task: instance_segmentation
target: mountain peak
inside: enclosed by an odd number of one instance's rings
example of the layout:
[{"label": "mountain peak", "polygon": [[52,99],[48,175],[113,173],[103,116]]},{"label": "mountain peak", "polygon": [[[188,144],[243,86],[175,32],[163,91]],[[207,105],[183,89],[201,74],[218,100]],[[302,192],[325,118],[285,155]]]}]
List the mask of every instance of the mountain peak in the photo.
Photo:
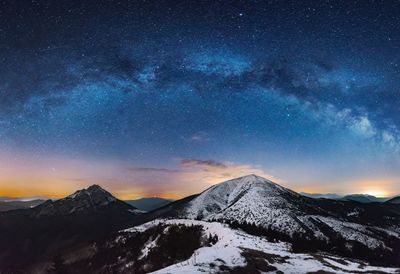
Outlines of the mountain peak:
[{"label": "mountain peak", "polygon": [[259,182],[263,181],[267,182],[271,182],[271,181],[263,177],[259,176],[255,174],[250,174],[235,178],[222,182],[216,185],[220,185],[225,183],[234,182],[249,182],[247,183],[255,182]]},{"label": "mountain peak", "polygon": [[82,191],[86,191],[91,192],[100,191],[108,193],[108,192],[99,185],[95,184],[91,185],[89,187],[76,191],[77,192]]},{"label": "mountain peak", "polygon": [[243,220],[248,216],[252,216],[257,220],[255,211],[260,211],[256,214],[261,216],[265,214],[260,208],[266,208],[275,212],[276,209],[285,209],[291,203],[286,199],[297,199],[298,194],[275,183],[269,180],[254,174],[244,176],[220,183],[211,187],[192,200],[186,209],[183,215],[189,216],[189,218],[204,219],[216,219],[231,218],[234,214],[236,218],[243,218]]},{"label": "mountain peak", "polygon": [[50,201],[43,204],[37,207],[38,216],[61,215],[66,215],[77,212],[97,212],[103,210],[109,206],[114,207],[118,207],[118,204],[122,209],[131,210],[135,210],[135,208],[115,198],[112,194],[108,192],[98,185],[94,184],[85,189],[79,190],[68,196],[62,199],[54,201]]},{"label": "mountain peak", "polygon": [[88,188],[79,190],[72,194],[66,197],[66,199],[76,199],[82,197],[88,196],[91,198],[96,197],[94,198],[110,201],[116,201],[116,199],[112,194],[105,190],[100,186],[96,184],[89,186]]},{"label": "mountain peak", "polygon": [[102,187],[96,184],[94,184],[90,186],[86,189],[89,191],[96,191],[98,190],[105,191]]},{"label": "mountain peak", "polygon": [[259,176],[255,174],[250,174],[238,178],[232,179],[228,181],[220,183],[221,184],[227,183],[230,182],[234,182],[242,184],[248,184],[257,185],[261,183],[262,184],[267,185],[274,188],[278,188],[282,190],[289,190],[270,180],[263,177]]},{"label": "mountain peak", "polygon": [[235,179],[259,179],[266,180],[266,179],[262,177],[255,174],[250,174],[246,175]]}]

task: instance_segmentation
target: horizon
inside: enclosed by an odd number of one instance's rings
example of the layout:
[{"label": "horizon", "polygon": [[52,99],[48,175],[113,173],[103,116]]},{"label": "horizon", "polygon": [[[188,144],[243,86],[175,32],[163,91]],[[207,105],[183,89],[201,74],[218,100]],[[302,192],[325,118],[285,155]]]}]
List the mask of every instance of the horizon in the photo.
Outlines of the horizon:
[{"label": "horizon", "polygon": [[[107,190],[107,188],[97,184],[90,184],[85,186],[81,189],[77,189],[70,193],[65,193],[64,195],[55,197],[41,196],[39,195],[31,197],[25,197],[13,196],[15,197],[7,196],[0,196],[0,201],[14,201],[13,199],[22,201],[41,200],[49,199],[54,200],[61,199],[73,194],[75,192],[79,190],[83,190],[96,185],[109,192],[115,197],[119,199],[124,201],[129,200],[136,200],[153,198],[157,198],[174,201],[185,198],[192,195],[196,194],[200,194],[202,191],[190,194],[186,196],[175,198],[171,198],[159,196],[150,196],[134,197],[130,197],[122,198]],[[335,195],[339,197],[342,197],[354,195],[361,195],[370,196],[383,199],[389,199],[400,196],[400,194],[397,194],[389,196],[381,196],[376,193],[346,193],[342,194],[334,193],[313,193],[309,192],[297,191],[290,189],[302,195]],[[243,176],[234,178],[227,180],[227,181],[232,180],[238,179],[242,177],[252,176],[256,176],[265,179],[270,180],[260,176],[256,174],[249,174]],[[213,186],[219,184],[227,182],[226,181],[222,181],[215,184]],[[280,185],[284,187],[286,186]]]},{"label": "horizon", "polygon": [[0,45],[0,80],[0,196],[25,197],[40,196],[60,198],[93,183],[99,184],[122,200],[153,196],[176,199],[200,192],[212,185],[253,172],[298,192],[349,194],[360,193],[383,197],[400,195],[400,61],[399,2],[366,2],[329,1],[317,3],[313,1],[218,2],[118,1],[45,1],[16,4],[9,0],[0,3],[0,32],[4,40]]}]

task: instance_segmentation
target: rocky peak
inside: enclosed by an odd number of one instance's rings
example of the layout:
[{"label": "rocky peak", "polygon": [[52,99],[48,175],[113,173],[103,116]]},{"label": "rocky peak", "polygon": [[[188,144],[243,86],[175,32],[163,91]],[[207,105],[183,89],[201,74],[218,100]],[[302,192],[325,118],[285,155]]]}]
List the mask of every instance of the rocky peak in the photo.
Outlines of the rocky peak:
[{"label": "rocky peak", "polygon": [[290,192],[290,190],[285,188],[274,182],[263,177],[254,174],[250,174],[245,176],[230,180],[216,185],[216,187],[218,186],[222,187],[225,185],[230,185],[231,186],[228,191],[232,194],[238,191],[242,192],[243,191],[247,191],[255,187],[259,187],[265,190],[275,191],[282,192]]},{"label": "rocky peak", "polygon": [[87,188],[79,190],[65,198],[59,200],[53,201],[49,201],[45,203],[38,207],[37,211],[37,215],[41,216],[56,215],[66,215],[77,212],[90,212],[97,211],[110,204],[114,203],[118,201],[114,196],[102,188],[98,185],[93,185]]},{"label": "rocky peak", "polygon": [[117,200],[113,195],[102,188],[98,185],[93,185],[85,189],[79,190],[74,193],[74,194],[70,195],[66,198],[64,199],[71,199],[75,200],[82,199],[89,199],[93,204],[94,205],[104,205]]},{"label": "rocky peak", "polygon": [[100,186],[96,184],[94,184],[90,186],[86,189],[88,190],[86,191],[93,192],[97,191],[108,192],[106,191]]}]

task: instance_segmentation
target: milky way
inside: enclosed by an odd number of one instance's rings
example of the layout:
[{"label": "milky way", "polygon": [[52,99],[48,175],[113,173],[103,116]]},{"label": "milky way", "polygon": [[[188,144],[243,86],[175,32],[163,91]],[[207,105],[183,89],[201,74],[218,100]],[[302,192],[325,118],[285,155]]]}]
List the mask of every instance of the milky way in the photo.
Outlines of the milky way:
[{"label": "milky way", "polygon": [[153,194],[177,197],[202,190],[208,183],[252,172],[267,176],[297,190],[344,193],[382,190],[382,194],[393,195],[400,192],[398,180],[400,173],[400,2],[388,1],[175,1],[37,1],[29,2],[3,1],[0,5],[0,158],[2,162],[0,185],[11,192],[19,188],[32,189],[32,193],[17,192],[22,195],[53,195],[98,181],[124,197]]}]

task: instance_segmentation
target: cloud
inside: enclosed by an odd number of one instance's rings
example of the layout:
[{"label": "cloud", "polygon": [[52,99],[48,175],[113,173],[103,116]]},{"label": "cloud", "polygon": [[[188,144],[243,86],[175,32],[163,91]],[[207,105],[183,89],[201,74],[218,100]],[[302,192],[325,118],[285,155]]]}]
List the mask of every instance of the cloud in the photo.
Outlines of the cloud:
[{"label": "cloud", "polygon": [[257,166],[243,164],[239,164],[227,161],[206,160],[192,159],[183,159],[181,162],[182,171],[179,175],[182,180],[195,181],[201,181],[206,184],[211,184],[251,174],[256,174],[270,179],[279,182],[280,180],[265,172],[264,170]]},{"label": "cloud", "polygon": [[228,167],[226,164],[213,160],[209,160],[189,159],[184,159],[182,160],[181,161],[181,166],[185,168],[200,168],[204,170],[206,170],[210,168],[215,168],[224,169]]},{"label": "cloud", "polygon": [[190,136],[189,140],[195,142],[202,142],[209,141],[210,139],[209,134],[208,134],[204,132],[197,132]]},{"label": "cloud", "polygon": [[177,175],[177,181],[183,183],[190,184],[190,188],[199,190],[203,190],[209,186],[220,182],[251,174],[255,174],[267,178],[276,182],[281,182],[280,180],[267,173],[259,167],[251,165],[232,163],[234,162],[222,162],[214,160],[185,159],[181,162],[182,172]]},{"label": "cloud", "polygon": [[202,131],[199,131],[192,134],[184,135],[186,136],[181,136],[181,140],[182,139],[187,142],[198,143],[206,142],[210,140],[210,134],[206,132]]},{"label": "cloud", "polygon": [[129,166],[131,167],[127,167],[126,170],[130,172],[142,172],[146,173],[147,172],[152,173],[156,172],[167,173],[175,173],[179,172],[179,170],[163,168],[153,167],[134,166],[133,166]]},{"label": "cloud", "polygon": [[183,159],[178,162],[177,168],[172,169],[156,166],[146,167],[133,165],[123,168],[129,172],[129,176],[119,181],[125,181],[126,185],[121,185],[121,191],[125,188],[128,190],[134,188],[139,196],[162,196],[176,199],[182,197],[203,191],[211,185],[239,177],[251,174],[256,174],[280,183],[280,181],[269,174],[259,167],[251,165],[241,164],[225,161],[221,161],[210,159]]}]

